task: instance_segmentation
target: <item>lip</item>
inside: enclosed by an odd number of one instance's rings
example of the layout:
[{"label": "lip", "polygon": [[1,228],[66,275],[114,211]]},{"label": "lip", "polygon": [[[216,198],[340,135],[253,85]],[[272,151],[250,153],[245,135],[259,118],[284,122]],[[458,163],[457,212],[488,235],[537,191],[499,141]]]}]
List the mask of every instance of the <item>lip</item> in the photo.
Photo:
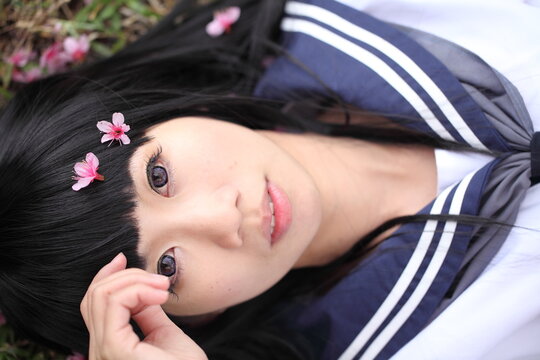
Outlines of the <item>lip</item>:
[{"label": "lip", "polygon": [[270,207],[270,197],[267,187],[263,197],[262,206],[262,216],[261,229],[264,236],[270,244],[272,244],[271,233],[271,223],[272,213]]},{"label": "lip", "polygon": [[[288,196],[282,189],[272,182],[268,181],[267,186],[268,193],[274,205],[274,212],[275,224],[273,233],[271,233],[270,237],[272,245],[280,240],[290,227],[292,219],[292,208]],[[270,232],[270,228],[269,226],[265,228]],[[272,214],[267,206],[270,213],[270,220]]]}]

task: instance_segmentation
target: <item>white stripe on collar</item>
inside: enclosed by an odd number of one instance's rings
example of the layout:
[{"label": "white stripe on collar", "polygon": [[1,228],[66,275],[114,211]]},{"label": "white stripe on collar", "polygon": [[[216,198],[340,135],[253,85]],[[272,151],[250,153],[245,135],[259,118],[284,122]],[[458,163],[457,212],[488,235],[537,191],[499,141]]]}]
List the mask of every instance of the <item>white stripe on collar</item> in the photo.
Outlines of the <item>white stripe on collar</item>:
[{"label": "white stripe on collar", "polygon": [[[413,77],[433,100],[442,112],[467,143],[476,148],[487,150],[486,146],[481,142],[437,85],[431,79],[417,64],[398,48],[386,40],[321,7],[299,2],[291,1],[286,4],[285,11],[291,15],[309,17],[327,25],[347,35],[365,43],[377,49],[389,57]],[[452,135],[448,132],[417,93],[388,65],[382,60],[366,50],[330,31],[314,23],[302,19],[285,18],[282,22],[281,27],[283,31],[296,32],[301,32],[334,47],[369,67],[388,83],[406,99],[438,135],[447,140],[456,141]]]},{"label": "white stripe on collar", "polygon": [[[411,283],[421,264],[433,239],[438,222],[430,219],[426,224],[416,248],[402,274],[385,300],[374,315],[341,356],[339,360],[352,360],[365,345],[388,317]],[[425,273],[411,296],[395,316],[375,339],[363,354],[362,359],[374,359],[378,354],[391,339],[420,303],[430,287],[440,269],[449,249],[454,236],[454,232],[457,225],[455,221],[446,221],[441,239]],[[476,172],[467,175],[457,186],[446,188],[434,201],[430,214],[441,214],[447,198],[451,191],[457,187],[449,210],[450,215],[459,214],[461,209],[465,193],[472,179]]]}]

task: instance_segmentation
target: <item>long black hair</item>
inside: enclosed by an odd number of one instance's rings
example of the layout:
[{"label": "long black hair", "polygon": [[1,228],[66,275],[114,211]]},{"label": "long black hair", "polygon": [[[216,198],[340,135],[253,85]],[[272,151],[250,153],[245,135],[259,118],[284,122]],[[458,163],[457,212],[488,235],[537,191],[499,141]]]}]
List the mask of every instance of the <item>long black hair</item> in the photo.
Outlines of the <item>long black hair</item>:
[{"label": "long black hair", "polygon": [[[132,217],[134,206],[131,181],[127,165],[135,149],[146,140],[144,134],[150,126],[176,117],[196,115],[230,121],[254,129],[274,129],[278,127],[341,136],[349,136],[387,142],[418,143],[442,147],[454,146],[426,136],[394,128],[380,129],[357,125],[317,123],[311,118],[284,111],[285,103],[252,98],[251,93],[258,78],[263,72],[265,56],[280,54],[278,25],[283,9],[284,0],[257,0],[217,1],[202,7],[192,0],[179,3],[167,17],[140,39],[113,56],[64,74],[57,75],[35,82],[20,90],[1,112],[0,119],[0,308],[17,331],[50,347],[87,352],[88,334],[79,311],[79,304],[91,280],[100,268],[121,251],[128,257],[128,267],[143,267],[143,261],[137,253],[138,235],[136,223]],[[110,119],[113,112],[122,112],[130,125],[132,142],[129,146],[109,146],[100,143],[96,122]],[[100,170],[107,180],[78,192],[71,191],[73,166],[89,152],[95,153],[101,161]],[[218,38],[210,38],[205,32],[205,25],[211,21],[213,12],[225,6],[241,6],[242,15],[232,32]],[[269,331],[250,331],[253,350],[263,342],[276,344],[277,353],[297,354],[292,346]],[[340,103],[330,92],[325,99],[313,99],[314,108]],[[270,352],[252,350],[252,356],[262,358],[257,354]]]}]

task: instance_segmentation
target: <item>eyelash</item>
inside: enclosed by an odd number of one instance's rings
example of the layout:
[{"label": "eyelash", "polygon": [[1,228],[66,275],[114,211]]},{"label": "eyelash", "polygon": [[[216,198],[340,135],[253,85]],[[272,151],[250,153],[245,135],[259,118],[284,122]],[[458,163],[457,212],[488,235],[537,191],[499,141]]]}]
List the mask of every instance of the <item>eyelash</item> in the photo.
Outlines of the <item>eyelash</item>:
[{"label": "eyelash", "polygon": [[[173,250],[172,255],[175,265],[175,275],[173,276],[168,279],[172,278],[175,280],[170,283],[170,284],[169,288],[167,290],[175,299],[177,302],[179,299],[178,294],[173,290],[176,286],[179,278],[183,272],[182,264],[178,262],[175,255]],[[158,269],[157,273],[159,274],[159,261],[161,261],[162,257],[167,254],[170,250],[169,250],[163,254],[158,261]]]},{"label": "eyelash", "polygon": [[[160,145],[157,149],[151,156],[147,161],[146,168],[147,181],[154,192],[155,192],[160,195],[167,197],[169,197],[169,191],[165,194],[161,192],[156,188],[153,185],[151,179],[153,166],[154,168],[159,160],[162,153],[162,148]],[[168,181],[167,185],[167,189],[169,188],[171,180],[171,174],[169,170],[167,168]]]},{"label": "eyelash", "polygon": [[176,283],[177,281],[176,280],[169,286],[168,291],[174,298],[178,303],[179,298],[177,293],[174,290],[175,285],[176,287]]},{"label": "eyelash", "polygon": [[175,281],[171,283],[168,289],[168,292],[174,297],[175,301],[177,301],[178,303],[179,298],[178,294],[174,291],[175,286],[176,287],[178,280],[178,278],[183,272],[182,264],[177,262],[175,257],[175,263],[177,267],[176,271],[176,275],[174,280]]}]

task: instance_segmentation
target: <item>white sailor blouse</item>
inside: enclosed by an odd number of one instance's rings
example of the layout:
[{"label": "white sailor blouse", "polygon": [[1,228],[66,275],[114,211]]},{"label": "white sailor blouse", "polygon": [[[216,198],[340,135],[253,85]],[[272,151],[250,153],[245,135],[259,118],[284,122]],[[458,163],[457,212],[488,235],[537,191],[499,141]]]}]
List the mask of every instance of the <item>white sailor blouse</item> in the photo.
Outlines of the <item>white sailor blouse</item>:
[{"label": "white sailor blouse", "polygon": [[[271,64],[255,89],[256,96],[287,101],[291,96],[311,98],[338,94],[344,102],[374,113],[386,114],[395,121],[437,137],[465,144],[477,149],[491,151],[494,155],[483,165],[444,189],[419,214],[481,216],[502,224],[514,224],[527,190],[540,181],[540,133],[535,133],[528,113],[518,92],[510,82],[474,54],[448,41],[420,31],[383,22],[335,1],[288,1],[281,25],[283,46],[286,52]],[[403,225],[335,286],[325,294],[309,302],[298,301],[283,307],[281,325],[290,331],[303,334],[299,347],[307,359],[368,359],[411,358],[399,355],[401,350],[447,310],[482,274],[504,244],[511,230],[509,226],[484,226],[453,221],[427,220]],[[418,359],[430,358],[428,352],[418,353],[412,352]],[[540,241],[540,232],[530,233]],[[536,259],[536,271],[540,270],[540,260]],[[446,358],[456,358],[450,352]],[[523,299],[524,303],[535,299]]]}]

